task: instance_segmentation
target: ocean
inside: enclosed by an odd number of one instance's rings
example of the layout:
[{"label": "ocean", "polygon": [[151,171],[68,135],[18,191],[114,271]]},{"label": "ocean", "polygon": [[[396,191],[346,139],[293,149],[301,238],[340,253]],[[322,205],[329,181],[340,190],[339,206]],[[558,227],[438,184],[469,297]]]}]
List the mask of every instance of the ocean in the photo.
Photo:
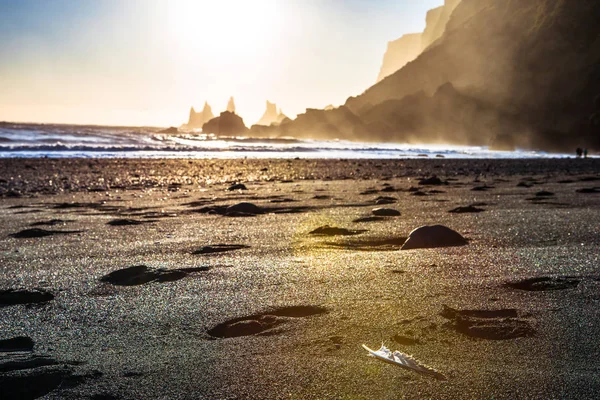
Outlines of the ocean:
[{"label": "ocean", "polygon": [[431,157],[443,158],[536,158],[567,157],[571,155],[520,150],[514,151],[493,151],[485,147],[445,145],[439,144],[407,144],[355,142],[340,140],[312,140],[289,138],[275,138],[227,137],[203,134],[199,132],[183,132],[176,134],[160,134],[161,128],[141,127],[121,127],[14,123],[1,122],[0,127],[0,158],[70,158],[75,157],[92,158],[293,158],[352,159],[385,159]]}]

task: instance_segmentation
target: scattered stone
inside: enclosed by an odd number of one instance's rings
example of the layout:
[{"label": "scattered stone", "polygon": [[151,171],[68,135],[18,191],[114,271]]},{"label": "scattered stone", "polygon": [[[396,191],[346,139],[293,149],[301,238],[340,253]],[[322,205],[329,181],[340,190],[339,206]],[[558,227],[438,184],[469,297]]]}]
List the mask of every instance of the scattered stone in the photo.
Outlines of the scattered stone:
[{"label": "scattered stone", "polygon": [[378,205],[384,205],[397,203],[397,199],[393,197],[381,196],[375,199],[375,203]]},{"label": "scattered stone", "polygon": [[474,191],[486,191],[496,188],[493,186],[484,185],[480,186],[477,186],[472,188],[471,190]]},{"label": "scattered stone", "polygon": [[537,197],[550,197],[555,195],[554,193],[547,191],[545,191],[543,190],[538,192],[534,195]]},{"label": "scattered stone", "polygon": [[343,243],[325,243],[324,247],[334,249],[338,249],[354,251],[381,252],[379,251],[398,251],[406,240],[406,237],[389,237],[387,238],[369,238],[356,240],[346,241]]},{"label": "scattered stone", "polygon": [[595,194],[600,193],[600,188],[596,187],[592,188],[584,188],[576,190],[577,193],[588,194]]},{"label": "scattered stone", "polygon": [[227,190],[229,191],[244,190],[248,190],[246,186],[245,185],[241,183],[237,183],[230,186]]},{"label": "scattered stone", "polygon": [[36,399],[48,394],[60,386],[68,375],[65,371],[53,370],[49,372],[42,370],[35,370],[24,376],[19,375],[13,376],[0,376],[0,398],[5,399]]},{"label": "scattered stone", "polygon": [[8,235],[14,238],[38,238],[50,236],[55,235],[66,234],[70,234],[81,233],[81,231],[57,231],[47,230],[36,228],[32,228],[30,229],[26,229],[16,233]]},{"label": "scattered stone", "polygon": [[313,199],[318,200],[327,200],[331,199],[331,196],[325,195],[315,195],[313,198]]},{"label": "scattered stone", "polygon": [[262,314],[258,314],[229,320],[217,325],[206,332],[214,338],[229,338],[247,336],[261,334],[265,335],[279,333],[272,330],[273,329],[288,322],[293,318],[300,318],[327,313],[325,308],[314,306],[294,306],[276,309]]},{"label": "scattered stone", "polygon": [[129,219],[116,219],[108,222],[107,225],[114,226],[131,226],[140,225],[144,223],[144,221],[141,221]]},{"label": "scattered stone", "polygon": [[364,217],[353,220],[354,223],[373,222],[384,221],[385,219],[384,217],[378,216],[372,216],[370,217]]},{"label": "scattered stone", "polygon": [[350,230],[343,228],[336,227],[332,227],[328,225],[324,225],[308,233],[312,235],[329,236],[346,236],[357,235],[361,233],[366,232],[366,230]]},{"label": "scattered stone", "polygon": [[285,203],[296,202],[298,201],[290,198],[282,198],[280,199],[274,199],[270,200],[270,203]]},{"label": "scattered stone", "polygon": [[554,291],[575,288],[579,285],[581,279],[570,277],[536,277],[507,283],[506,286],[516,289],[528,291]]},{"label": "scattered stone", "polygon": [[533,186],[533,184],[528,182],[522,181],[517,184],[517,187],[522,187],[529,188]]},{"label": "scattered stone", "polygon": [[456,331],[471,337],[492,340],[507,340],[522,337],[530,337],[535,335],[535,330],[527,320],[520,319],[517,310],[513,309],[495,310],[458,310],[445,306],[440,315],[452,321],[453,327]]},{"label": "scattered stone", "polygon": [[0,291],[0,307],[5,306],[21,304],[37,304],[49,302],[54,299],[54,295],[47,291],[41,289],[23,290],[9,289]]},{"label": "scattered stone", "polygon": [[420,184],[418,185],[447,185],[448,183],[442,180],[436,176],[431,176],[433,177],[421,179],[418,183]]},{"label": "scattered stone", "polygon": [[21,337],[17,337],[1,340],[0,341],[0,352],[26,352],[33,351],[34,342],[31,338],[23,336],[19,336]]},{"label": "scattered stone", "polygon": [[442,225],[435,225],[431,226],[423,226],[414,230],[410,233],[408,238],[400,250],[406,250],[422,248],[434,248],[443,247],[462,246],[468,243],[465,238],[455,231]]},{"label": "scattered stone", "polygon": [[227,244],[217,244],[213,245],[205,246],[193,252],[193,254],[198,255],[202,255],[220,253],[238,250],[249,248],[250,246],[245,245]]},{"label": "scattered stone", "polygon": [[168,270],[170,269],[155,269],[142,265],[138,266],[134,266],[112,272],[100,278],[100,282],[109,283],[118,286],[136,286],[149,283],[154,281],[162,283],[176,281],[185,278],[191,273],[208,271],[210,267],[189,268]]},{"label": "scattered stone", "polygon": [[448,212],[451,213],[458,213],[456,214],[465,213],[478,213],[483,212],[486,210],[479,208],[475,207],[471,205],[464,207],[458,207],[453,209]]},{"label": "scattered stone", "polygon": [[246,202],[242,202],[234,205],[228,206],[225,210],[225,216],[246,216],[264,214],[264,210],[260,207],[254,204]]},{"label": "scattered stone", "polygon": [[401,215],[400,211],[394,210],[396,209],[381,208],[377,208],[372,210],[372,214],[376,216],[399,216]]}]

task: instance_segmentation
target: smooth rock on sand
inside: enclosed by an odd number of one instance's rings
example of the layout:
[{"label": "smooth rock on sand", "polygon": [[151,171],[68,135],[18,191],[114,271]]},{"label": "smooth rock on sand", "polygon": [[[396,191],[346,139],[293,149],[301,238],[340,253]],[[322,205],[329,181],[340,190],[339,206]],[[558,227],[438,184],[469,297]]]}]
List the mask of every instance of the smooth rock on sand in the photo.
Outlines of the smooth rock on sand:
[{"label": "smooth rock on sand", "polygon": [[23,352],[27,351],[28,352],[33,350],[34,345],[34,341],[29,337],[23,336],[18,336],[20,337],[15,337],[7,339],[0,340],[0,352]]},{"label": "smooth rock on sand", "polygon": [[467,206],[463,207],[458,207],[448,211],[450,213],[454,213],[458,214],[465,213],[478,213],[486,211],[484,209],[478,208],[472,205]]},{"label": "smooth rock on sand", "polygon": [[462,246],[468,243],[466,239],[457,232],[443,225],[435,225],[431,226],[423,226],[414,230],[410,233],[408,238],[400,250],[406,250],[422,248],[430,248],[445,247]]},{"label": "smooth rock on sand", "polygon": [[400,212],[394,209],[384,208],[377,208],[372,210],[372,214],[376,216],[400,216],[401,214]]},{"label": "smooth rock on sand", "polygon": [[365,232],[365,230],[351,230],[344,228],[334,227],[327,225],[316,228],[308,234],[314,235],[329,236],[345,236],[356,235]]},{"label": "smooth rock on sand", "polygon": [[40,289],[25,290],[23,289],[9,289],[0,291],[0,307],[5,306],[21,304],[36,304],[49,302],[54,299],[54,295],[47,291]]},{"label": "smooth rock on sand", "polygon": [[248,190],[246,186],[244,184],[240,183],[237,183],[232,185],[226,190],[230,191],[241,190]]},{"label": "smooth rock on sand", "polygon": [[243,202],[227,207],[225,211],[225,215],[240,214],[256,215],[264,213],[264,210],[260,207],[254,204],[246,202]]}]

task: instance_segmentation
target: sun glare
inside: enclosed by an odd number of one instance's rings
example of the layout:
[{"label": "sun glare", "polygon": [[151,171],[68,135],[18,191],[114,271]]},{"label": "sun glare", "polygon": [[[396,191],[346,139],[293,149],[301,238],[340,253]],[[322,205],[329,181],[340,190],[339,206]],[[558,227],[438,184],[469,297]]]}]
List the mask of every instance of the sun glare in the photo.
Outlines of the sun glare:
[{"label": "sun glare", "polygon": [[192,51],[212,56],[216,55],[227,58],[227,54],[244,55],[253,54],[273,45],[278,36],[281,22],[278,15],[282,3],[271,0],[232,0],[228,1],[210,0],[176,0],[168,3],[168,29],[174,46],[181,48],[188,52]]}]

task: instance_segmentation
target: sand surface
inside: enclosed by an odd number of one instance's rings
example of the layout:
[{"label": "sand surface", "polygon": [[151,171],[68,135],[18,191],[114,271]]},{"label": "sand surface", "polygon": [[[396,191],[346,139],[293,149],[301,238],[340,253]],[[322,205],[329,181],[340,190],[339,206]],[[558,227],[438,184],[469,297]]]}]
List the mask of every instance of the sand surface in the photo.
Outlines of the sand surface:
[{"label": "sand surface", "polygon": [[[251,160],[34,160],[0,160],[0,398],[101,399],[332,399],[599,398],[600,377],[600,160],[462,160],[426,159],[397,161]],[[403,241],[414,228],[438,223],[450,227],[469,241],[465,246],[400,251]],[[382,342],[436,369],[446,380],[410,371],[368,357],[361,344],[377,349]],[[372,210],[381,207],[400,211],[401,215],[373,218]],[[441,185],[420,185],[419,180],[437,175]],[[227,190],[233,183],[243,183],[248,190]],[[343,229],[323,229],[321,235],[309,233],[324,225]]]}]

